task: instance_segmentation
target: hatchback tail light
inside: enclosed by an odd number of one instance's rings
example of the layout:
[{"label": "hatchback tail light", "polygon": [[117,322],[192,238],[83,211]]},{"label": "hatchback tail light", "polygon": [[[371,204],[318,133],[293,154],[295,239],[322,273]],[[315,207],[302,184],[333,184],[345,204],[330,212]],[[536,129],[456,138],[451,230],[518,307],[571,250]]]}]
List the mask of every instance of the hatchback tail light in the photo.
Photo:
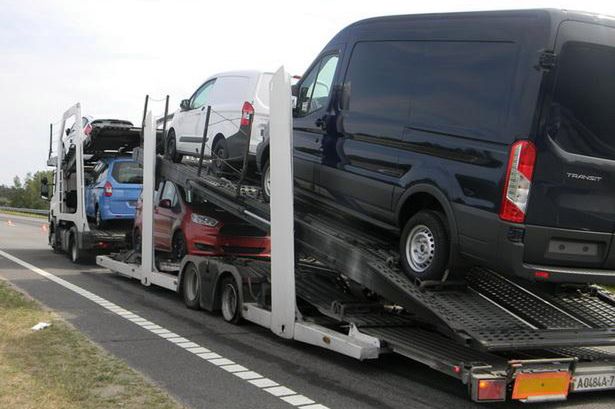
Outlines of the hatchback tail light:
[{"label": "hatchback tail light", "polygon": [[110,182],[106,182],[104,186],[104,195],[107,197],[111,197],[113,193],[113,188]]},{"label": "hatchback tail light", "polygon": [[510,151],[502,202],[500,209],[499,215],[502,220],[517,223],[523,223],[525,219],[529,195],[536,159],[536,150],[535,145],[530,141],[522,140],[514,143]]},{"label": "hatchback tail light", "polygon": [[240,126],[248,126],[250,123],[250,118],[254,113],[254,108],[252,104],[246,101],[246,103],[245,101],[242,108],[241,121]]}]

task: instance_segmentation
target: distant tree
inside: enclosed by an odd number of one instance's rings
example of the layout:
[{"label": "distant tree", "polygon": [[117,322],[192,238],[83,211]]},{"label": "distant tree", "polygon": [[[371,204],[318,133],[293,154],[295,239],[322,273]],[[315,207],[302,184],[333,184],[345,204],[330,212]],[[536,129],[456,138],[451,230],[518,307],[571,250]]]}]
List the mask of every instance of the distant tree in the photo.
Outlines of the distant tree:
[{"label": "distant tree", "polygon": [[0,203],[4,203],[8,202],[11,207],[27,208],[34,209],[46,209],[48,206],[48,202],[40,197],[40,191],[41,181],[43,177],[47,177],[48,181],[52,180],[52,171],[38,171],[33,175],[29,172],[23,180],[16,176],[14,179],[13,187],[9,188],[5,186],[0,186]]}]

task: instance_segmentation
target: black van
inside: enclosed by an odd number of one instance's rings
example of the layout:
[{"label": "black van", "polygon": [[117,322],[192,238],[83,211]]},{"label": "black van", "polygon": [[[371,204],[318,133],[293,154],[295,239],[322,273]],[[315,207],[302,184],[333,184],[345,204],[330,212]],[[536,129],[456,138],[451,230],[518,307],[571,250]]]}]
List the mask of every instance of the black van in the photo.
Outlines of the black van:
[{"label": "black van", "polygon": [[615,19],[586,13],[557,10],[530,10],[399,16],[368,19],[345,28],[330,41],[293,90],[297,99],[294,115],[295,183],[301,193],[368,222],[400,232],[401,265],[409,276],[432,280],[471,265],[487,266],[512,275],[540,281],[615,283],[615,115]]}]

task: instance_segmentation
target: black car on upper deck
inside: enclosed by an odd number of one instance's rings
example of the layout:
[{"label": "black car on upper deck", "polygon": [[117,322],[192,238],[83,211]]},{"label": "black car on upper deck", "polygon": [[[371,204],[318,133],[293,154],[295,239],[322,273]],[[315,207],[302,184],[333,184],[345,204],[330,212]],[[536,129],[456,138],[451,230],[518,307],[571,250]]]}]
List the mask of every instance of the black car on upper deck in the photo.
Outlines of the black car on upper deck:
[{"label": "black car on upper deck", "polygon": [[[463,270],[466,266],[481,265],[532,280],[615,283],[615,21],[611,18],[587,13],[558,10],[523,10],[381,17],[360,21],[342,30],[326,46],[292,90],[297,99],[294,111],[294,177],[298,193],[368,222],[399,232],[401,263],[407,274],[420,279],[442,279],[451,271]],[[258,163],[262,171],[269,159],[266,143],[259,148]]]}]

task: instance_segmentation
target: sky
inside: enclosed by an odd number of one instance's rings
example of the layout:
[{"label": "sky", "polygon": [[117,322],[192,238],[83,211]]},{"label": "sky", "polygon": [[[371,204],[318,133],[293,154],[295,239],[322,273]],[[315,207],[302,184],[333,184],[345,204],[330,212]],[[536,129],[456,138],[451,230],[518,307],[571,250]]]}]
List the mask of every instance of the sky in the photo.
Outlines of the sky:
[{"label": "sky", "polygon": [[[181,99],[186,98],[209,76],[218,72],[245,69],[275,70],[282,65],[292,74],[301,75],[322,48],[337,32],[352,22],[369,17],[399,14],[550,7],[589,11],[615,16],[615,1],[595,0],[433,0],[422,2],[407,0],[359,1],[355,0],[253,1],[237,0],[233,1],[75,0],[0,0],[0,125],[3,147],[0,151],[0,184],[12,184],[14,177],[45,169],[49,143],[49,124],[59,122],[64,111],[77,102],[81,103],[83,114],[128,119],[140,125],[145,94],[161,100],[167,94],[171,97],[170,112],[174,111]],[[152,102],[151,107],[155,115],[162,114],[164,107],[161,102]]]}]

